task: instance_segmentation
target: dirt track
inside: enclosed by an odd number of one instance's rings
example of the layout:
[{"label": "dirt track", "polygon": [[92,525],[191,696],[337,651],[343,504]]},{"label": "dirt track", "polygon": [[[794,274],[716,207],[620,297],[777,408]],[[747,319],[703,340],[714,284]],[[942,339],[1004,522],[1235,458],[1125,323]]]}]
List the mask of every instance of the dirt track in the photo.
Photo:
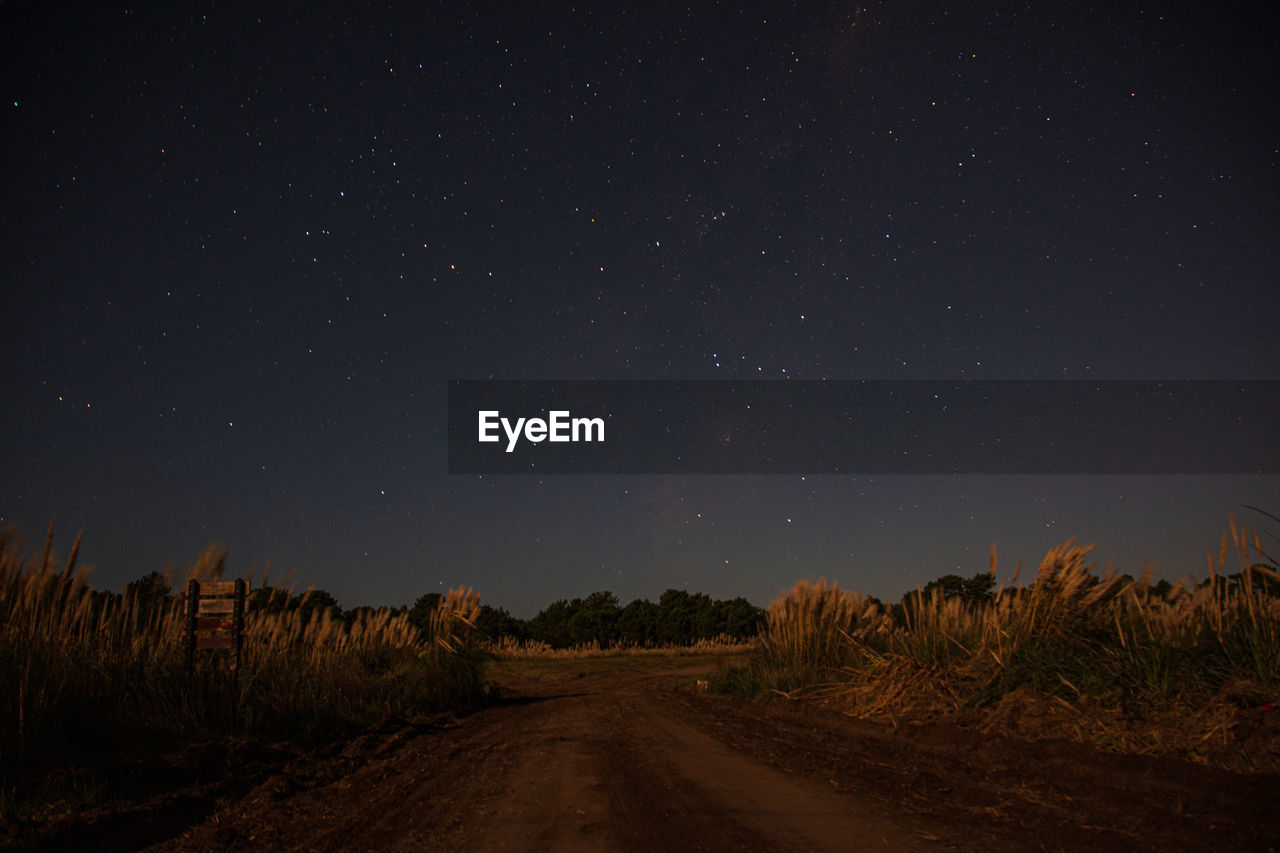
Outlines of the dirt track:
[{"label": "dirt track", "polygon": [[1234,774],[1183,761],[1108,754],[1076,743],[1005,739],[952,723],[891,727],[858,721],[810,704],[779,699],[751,704],[693,689],[696,680],[716,665],[712,659],[617,658],[502,665],[503,700],[468,715],[389,720],[356,738],[303,753],[242,743],[194,745],[180,754],[114,766],[116,804],[6,830],[0,848],[19,850],[460,850],[567,851],[1072,850],[1280,850],[1279,776]]},{"label": "dirt track", "polygon": [[685,688],[703,669],[583,672],[592,667],[569,663],[559,672],[540,663],[541,679],[506,676],[507,700],[456,721],[393,721],[340,748],[299,760],[156,849],[397,850],[708,850],[1092,850],[1145,849],[1264,850],[1280,847],[1274,805],[1277,777],[1241,776],[1180,762],[1107,755],[1073,744],[1028,744],[985,737],[953,727],[896,732],[790,702],[751,706]]},{"label": "dirt track", "polygon": [[873,805],[852,802],[819,778],[791,775],[736,751],[684,719],[689,709],[667,685],[693,676],[691,671],[659,674],[609,673],[547,683],[523,682],[519,693],[448,728],[389,726],[350,745],[344,754],[292,767],[161,849],[218,849],[240,847],[312,850],[695,850],[847,850],[853,838],[862,849],[912,850],[935,846],[883,816]]}]

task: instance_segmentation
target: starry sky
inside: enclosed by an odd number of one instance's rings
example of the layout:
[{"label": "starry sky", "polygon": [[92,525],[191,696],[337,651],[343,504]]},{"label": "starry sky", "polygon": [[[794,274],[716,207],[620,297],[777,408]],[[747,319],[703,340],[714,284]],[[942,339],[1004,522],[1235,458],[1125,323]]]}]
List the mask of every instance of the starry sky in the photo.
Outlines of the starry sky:
[{"label": "starry sky", "polygon": [[1203,571],[1231,510],[1265,524],[1241,504],[1280,508],[1279,476],[488,476],[447,474],[447,382],[459,379],[1138,379],[1279,379],[1275,332],[1280,310],[1280,133],[1275,12],[1244,5],[907,3],[613,4],[407,3],[330,12],[327,4],[171,4],[154,11],[100,3],[82,11],[4,3],[3,18],[3,288],[0,521],[19,525],[31,550],[56,517],[62,554],[81,528],[95,586],[116,589],[150,570],[190,563],[212,541],[227,547],[233,573],[264,564],[331,591],[344,606],[396,604],[460,583],[520,616],[597,589],[654,600],[669,586],[765,603],[799,578],[822,576],[891,599],[943,573],[983,571],[994,540],[1004,573],[1070,537],[1100,544],[1095,557],[1136,575],[1148,562],[1169,579]]}]

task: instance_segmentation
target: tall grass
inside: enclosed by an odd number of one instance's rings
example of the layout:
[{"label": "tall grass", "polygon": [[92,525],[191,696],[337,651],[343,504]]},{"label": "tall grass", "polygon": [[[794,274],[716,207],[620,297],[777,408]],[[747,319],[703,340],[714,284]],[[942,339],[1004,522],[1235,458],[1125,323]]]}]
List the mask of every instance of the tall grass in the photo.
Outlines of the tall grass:
[{"label": "tall grass", "polygon": [[[72,760],[162,749],[185,740],[233,736],[305,740],[372,721],[388,713],[440,709],[475,700],[481,695],[483,655],[471,630],[479,611],[478,594],[466,589],[450,590],[433,614],[424,637],[401,612],[364,612],[348,624],[329,609],[316,615],[304,606],[272,612],[248,611],[243,660],[236,672],[226,651],[197,651],[194,672],[186,672],[183,637],[184,603],[180,595],[156,604],[135,592],[117,596],[92,591],[77,564],[78,538],[64,564],[52,558],[52,528],[39,558],[24,557],[12,531],[0,532],[0,787]],[[222,576],[226,553],[211,549],[188,571],[188,578],[208,579]],[[274,587],[270,594],[287,602],[293,591]]]},{"label": "tall grass", "polygon": [[[1256,531],[1231,521],[1208,565],[1208,582],[1177,585],[1161,596],[1152,589],[1150,568],[1141,578],[1096,573],[1087,559],[1092,548],[1067,542],[1048,551],[1032,583],[1018,586],[1017,577],[983,601],[971,602],[916,590],[891,609],[824,582],[798,584],[773,603],[753,662],[720,681],[728,689],[818,694],[837,698],[858,715],[901,714],[913,705],[941,710],[988,706],[1017,691],[1075,707],[1087,701],[1138,713],[1167,710],[1188,703],[1227,699],[1236,704],[1257,704],[1280,697],[1280,577],[1266,559]],[[1235,572],[1224,575],[1233,557]],[[993,548],[990,571],[997,571]]]},{"label": "tall grass", "polygon": [[841,589],[834,583],[828,586],[825,580],[815,582],[801,581],[787,594],[774,601],[769,609],[765,630],[760,639],[759,650],[762,658],[768,662],[777,689],[787,689],[820,678],[824,669],[843,663],[852,636],[873,635],[883,628],[883,619],[875,604],[861,594]]},{"label": "tall grass", "polygon": [[[297,732],[322,734],[352,723],[366,723],[384,714],[446,708],[474,701],[483,691],[482,670],[485,657],[471,632],[480,608],[478,594],[468,588],[450,589],[432,614],[428,634],[422,637],[404,613],[388,610],[361,613],[349,624],[330,609],[308,616],[305,602],[297,609],[261,614],[250,612],[246,631],[245,660],[236,679],[237,707],[244,728],[283,737]],[[218,661],[210,659],[205,665],[216,666]]]}]

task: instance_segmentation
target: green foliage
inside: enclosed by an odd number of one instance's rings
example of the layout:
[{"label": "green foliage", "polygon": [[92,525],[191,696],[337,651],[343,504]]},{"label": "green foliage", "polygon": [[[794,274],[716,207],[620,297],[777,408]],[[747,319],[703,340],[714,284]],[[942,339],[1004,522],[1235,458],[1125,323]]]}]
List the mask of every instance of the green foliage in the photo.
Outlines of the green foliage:
[{"label": "green foliage", "polygon": [[569,633],[570,641],[574,646],[595,642],[606,648],[616,642],[615,622],[620,608],[618,598],[610,592],[594,592],[579,604],[569,622]]},{"label": "green foliage", "polygon": [[475,626],[480,635],[489,641],[496,641],[503,637],[511,637],[517,640],[523,640],[527,632],[523,621],[515,618],[504,608],[495,608],[488,605],[482,605]]},{"label": "green foliage", "polygon": [[738,597],[731,600],[717,603],[716,621],[712,629],[716,635],[724,635],[737,639],[748,639],[756,636],[764,623],[764,611],[752,604],[746,598]]},{"label": "green foliage", "polygon": [[928,598],[935,589],[940,590],[945,600],[958,599],[968,604],[981,604],[993,599],[996,579],[994,575],[988,572],[981,572],[967,579],[954,574],[948,574],[926,584],[923,590],[923,595]]},{"label": "green foliage", "polygon": [[563,648],[573,644],[570,626],[572,619],[581,605],[581,599],[576,599],[572,602],[559,599],[537,614],[529,623],[529,634],[535,640],[546,643],[556,648]]},{"label": "green foliage", "polygon": [[619,612],[614,624],[619,643],[624,646],[641,647],[651,644],[657,633],[658,606],[646,599],[635,599]]},{"label": "green foliage", "polygon": [[663,593],[657,605],[640,598],[621,608],[616,596],[607,591],[594,592],[585,599],[557,600],[527,622],[523,638],[513,633],[505,635],[545,643],[554,648],[595,644],[605,649],[614,646],[649,647],[664,645],[686,645],[723,636],[738,640],[746,640],[755,636],[764,620],[764,612],[742,598],[719,602],[702,593],[691,594],[684,590],[669,589]]}]

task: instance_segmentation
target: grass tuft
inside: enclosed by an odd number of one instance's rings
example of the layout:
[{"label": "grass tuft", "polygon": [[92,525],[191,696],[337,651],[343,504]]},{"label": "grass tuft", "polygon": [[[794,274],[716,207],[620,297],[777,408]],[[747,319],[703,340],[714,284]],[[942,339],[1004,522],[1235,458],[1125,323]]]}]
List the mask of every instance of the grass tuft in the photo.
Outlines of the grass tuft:
[{"label": "grass tuft", "polygon": [[[1280,700],[1280,576],[1262,550],[1257,532],[1231,519],[1202,584],[1152,586],[1150,568],[1139,578],[1096,573],[1087,558],[1093,547],[1069,541],[1048,551],[1031,584],[1003,586],[976,600],[945,596],[940,588],[910,593],[890,608],[831,584],[802,582],[773,603],[758,646],[745,666],[717,676],[718,689],[747,695],[766,691],[827,698],[857,716],[893,719],[998,706],[1010,697],[1035,697],[1076,713],[1084,707],[1110,709],[1129,719],[1200,709],[1208,719],[1221,704],[1248,709]],[[1224,574],[1233,557],[1236,571]],[[1210,730],[1221,733],[1220,720]]]}]

